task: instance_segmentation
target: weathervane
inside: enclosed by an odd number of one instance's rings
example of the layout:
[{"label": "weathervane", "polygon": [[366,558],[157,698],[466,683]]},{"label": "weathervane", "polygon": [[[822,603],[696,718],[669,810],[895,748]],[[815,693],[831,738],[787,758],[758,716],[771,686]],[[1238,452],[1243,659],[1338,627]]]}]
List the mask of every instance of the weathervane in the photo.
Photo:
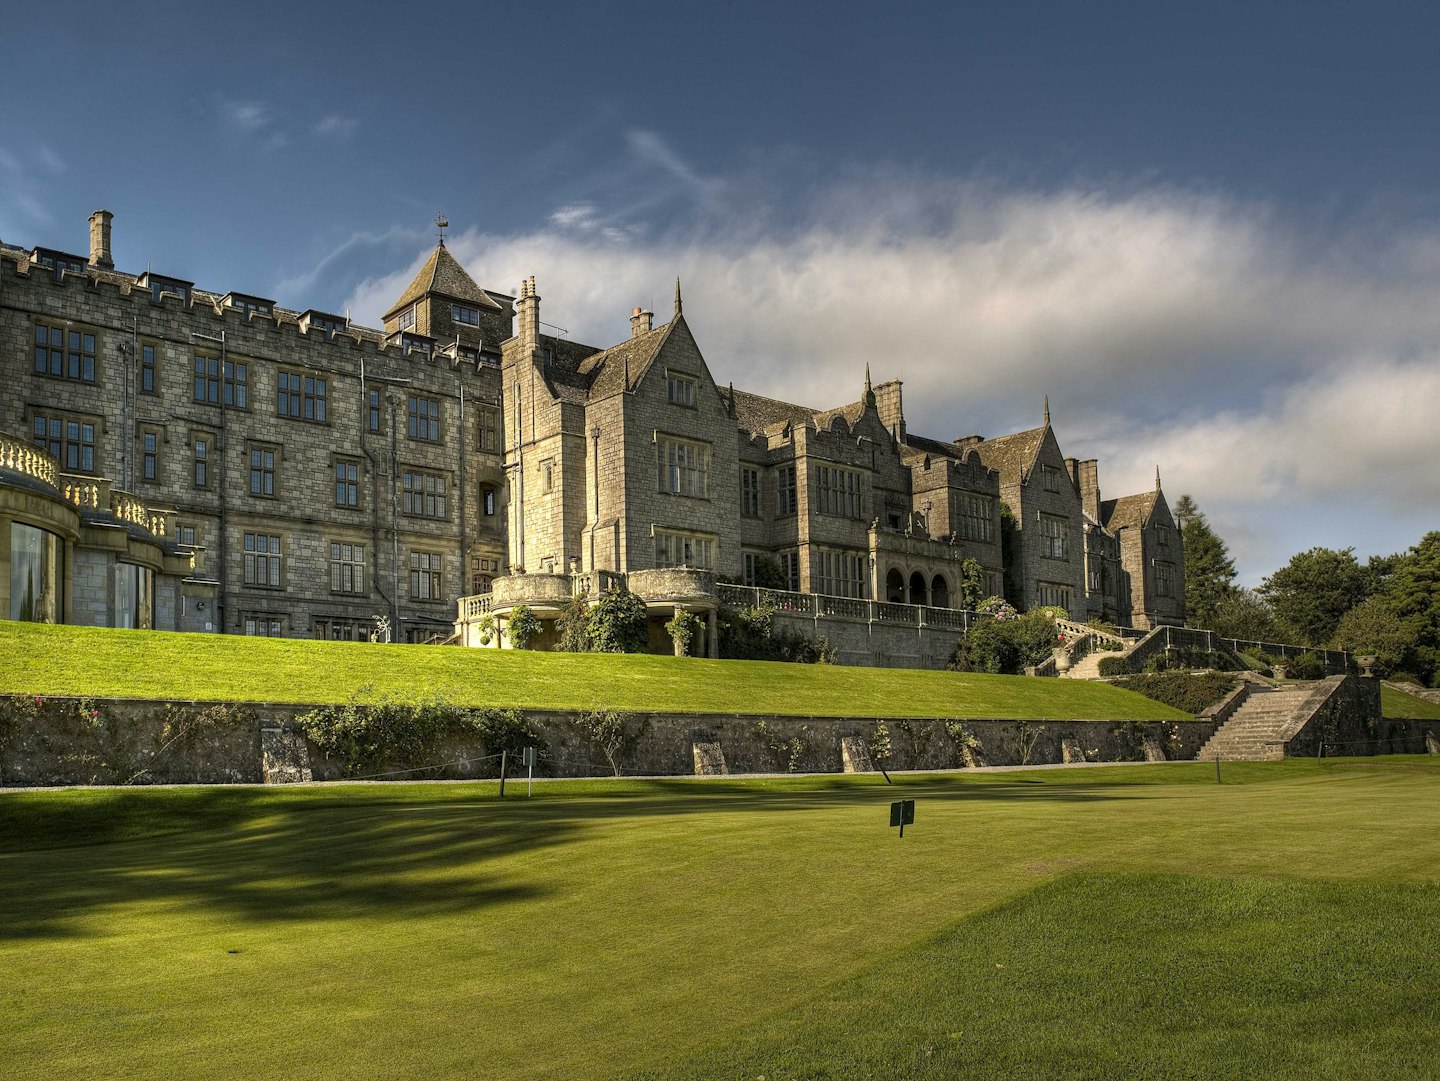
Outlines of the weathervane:
[{"label": "weathervane", "polygon": [[439,231],[437,235],[440,245],[444,246],[445,235],[444,230],[448,228],[448,220],[442,211],[437,213],[434,224]]}]

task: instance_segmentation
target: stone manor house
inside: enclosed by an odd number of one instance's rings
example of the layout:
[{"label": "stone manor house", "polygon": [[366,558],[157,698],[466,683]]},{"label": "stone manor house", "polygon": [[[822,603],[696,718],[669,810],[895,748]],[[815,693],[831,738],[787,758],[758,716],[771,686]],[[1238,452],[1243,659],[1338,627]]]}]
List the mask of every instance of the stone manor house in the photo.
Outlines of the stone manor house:
[{"label": "stone manor house", "polygon": [[[1097,462],[1065,456],[1050,423],[997,438],[932,439],[908,431],[899,380],[872,384],[868,367],[854,401],[818,410],[719,385],[684,317],[678,281],[669,322],[635,307],[627,339],[603,349],[543,333],[534,277],[513,296],[480,287],[440,242],[375,330],[332,312],[286,309],[268,297],[204,290],[179,277],[116,270],[111,255],[111,214],[91,215],[88,254],[0,244],[0,618],[94,625],[339,639],[370,638],[382,616],[397,640],[508,644],[502,629],[517,604],[527,604],[547,628],[576,592],[591,596],[623,580],[652,607],[655,648],[670,648],[661,626],[678,605],[703,617],[699,651],[714,653],[716,605],[753,599],[762,585],[778,608],[838,639],[842,661],[934,664],[969,622],[962,608],[962,568],[975,560],[984,593],[1140,628],[1183,623],[1183,551],[1158,478],[1149,492],[1102,500]],[[949,630],[949,639],[909,653],[874,629]]]}]

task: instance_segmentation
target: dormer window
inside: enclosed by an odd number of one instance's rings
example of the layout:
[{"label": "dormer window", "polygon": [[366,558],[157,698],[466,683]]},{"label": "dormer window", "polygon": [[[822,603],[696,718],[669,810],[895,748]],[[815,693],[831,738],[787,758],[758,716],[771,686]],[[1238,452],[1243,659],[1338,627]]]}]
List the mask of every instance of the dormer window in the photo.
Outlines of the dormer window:
[{"label": "dormer window", "polygon": [[452,320],[456,323],[474,326],[478,326],[480,319],[478,309],[460,304],[451,304],[451,310]]},{"label": "dormer window", "polygon": [[160,276],[147,271],[136,283],[142,287],[150,290],[153,302],[159,303],[164,295],[172,295],[180,297],[185,306],[190,303],[192,283],[187,281]]},{"label": "dormer window", "polygon": [[328,339],[332,339],[336,334],[345,331],[350,323],[346,317],[320,312],[312,309],[305,312],[300,316],[299,323],[302,332],[309,333],[322,333]]},{"label": "dormer window", "polygon": [[273,301],[237,293],[230,293],[222,300],[225,306],[240,311],[246,315],[258,314],[267,316],[273,314]]},{"label": "dormer window", "polygon": [[83,274],[86,268],[86,261],[77,256],[53,250],[36,248],[32,254],[32,260],[53,271],[57,282],[66,271],[78,274]]}]

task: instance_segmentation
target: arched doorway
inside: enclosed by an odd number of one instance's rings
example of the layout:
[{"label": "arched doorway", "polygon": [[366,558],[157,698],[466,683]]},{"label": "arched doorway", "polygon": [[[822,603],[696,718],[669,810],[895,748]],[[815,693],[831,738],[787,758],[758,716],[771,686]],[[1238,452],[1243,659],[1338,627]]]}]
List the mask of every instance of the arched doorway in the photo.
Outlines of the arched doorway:
[{"label": "arched doorway", "polygon": [[910,603],[918,605],[929,605],[928,592],[924,576],[921,572],[917,571],[910,576]]},{"label": "arched doorway", "polygon": [[941,575],[937,574],[934,578],[931,587],[931,604],[936,607],[946,608],[950,607],[950,598],[947,580]]},{"label": "arched doorway", "polygon": [[891,567],[886,578],[886,589],[885,593],[887,601],[893,603],[905,603],[905,591],[904,582],[901,572],[897,569]]}]

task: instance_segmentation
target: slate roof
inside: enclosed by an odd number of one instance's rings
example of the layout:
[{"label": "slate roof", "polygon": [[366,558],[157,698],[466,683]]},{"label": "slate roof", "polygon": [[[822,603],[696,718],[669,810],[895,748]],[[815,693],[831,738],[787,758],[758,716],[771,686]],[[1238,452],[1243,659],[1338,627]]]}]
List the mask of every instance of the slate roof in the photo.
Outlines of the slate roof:
[{"label": "slate roof", "polygon": [[500,310],[500,305],[479,287],[441,242],[434,250],[406,289],[385,315],[385,319],[430,293],[434,293],[493,310]]},{"label": "slate roof", "polygon": [[592,399],[608,397],[622,392],[634,385],[653,362],[673,329],[680,323],[678,317],[668,323],[630,338],[610,348],[591,354],[579,366],[579,373],[590,377],[589,392]]},{"label": "slate roof", "polygon": [[981,442],[975,447],[985,466],[999,472],[1002,485],[1021,483],[1033,465],[1048,429],[1047,425],[1037,428]]},{"label": "slate roof", "polygon": [[789,424],[793,426],[804,426],[812,423],[819,411],[803,406],[785,402],[744,391],[736,390],[734,394],[736,418],[741,427],[755,434],[759,434]]},{"label": "slate roof", "polygon": [[921,452],[934,456],[946,457],[959,461],[963,460],[966,448],[961,448],[955,444],[918,435],[907,433],[904,444],[913,451]]},{"label": "slate roof", "polygon": [[1112,500],[1103,501],[1100,508],[1102,522],[1105,528],[1112,533],[1121,528],[1130,527],[1143,527],[1148,520],[1154,508],[1157,492],[1153,491],[1122,497]]}]

